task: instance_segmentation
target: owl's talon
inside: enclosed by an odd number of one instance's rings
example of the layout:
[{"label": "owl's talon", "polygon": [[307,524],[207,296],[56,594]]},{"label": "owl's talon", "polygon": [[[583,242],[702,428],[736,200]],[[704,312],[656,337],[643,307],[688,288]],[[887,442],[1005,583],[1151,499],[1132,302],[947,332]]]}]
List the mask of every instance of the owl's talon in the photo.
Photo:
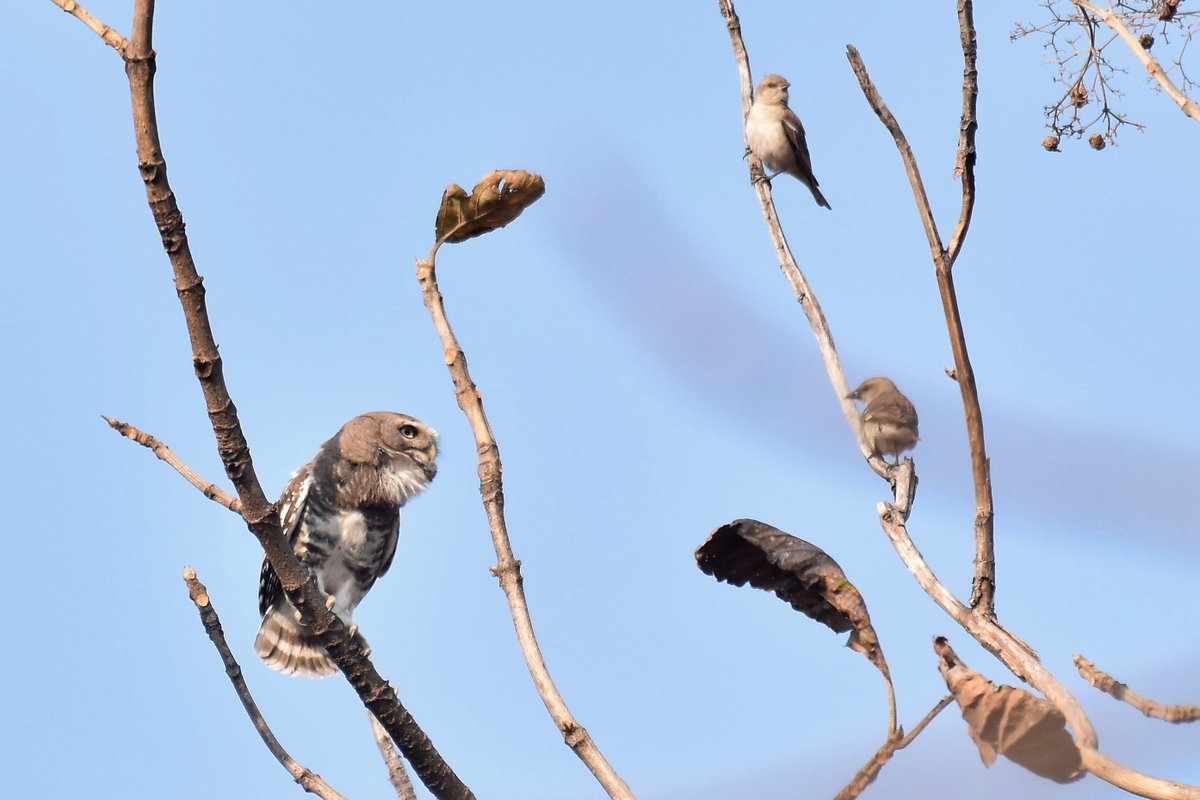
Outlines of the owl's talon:
[{"label": "owl's talon", "polygon": [[327,595],[325,602],[325,609],[332,611],[336,604],[336,598],[332,595]]}]

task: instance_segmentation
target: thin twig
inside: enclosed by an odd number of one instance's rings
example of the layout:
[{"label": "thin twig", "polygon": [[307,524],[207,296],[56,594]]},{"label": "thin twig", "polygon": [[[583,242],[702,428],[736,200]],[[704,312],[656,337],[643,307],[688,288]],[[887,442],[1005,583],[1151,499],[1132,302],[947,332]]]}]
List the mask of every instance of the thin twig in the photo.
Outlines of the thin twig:
[{"label": "thin twig", "polygon": [[1071,0],[1081,10],[1091,13],[1115,32],[1124,41],[1131,51],[1163,89],[1179,106],[1182,112],[1200,123],[1200,104],[1189,97],[1172,82],[1159,64],[1141,44],[1112,9],[1102,9],[1085,0]]},{"label": "thin twig", "polygon": [[189,249],[183,217],[170,186],[157,127],[153,83],[157,63],[152,45],[154,0],[135,0],[132,40],[122,52],[130,87],[138,163],[150,207],[174,273],[174,281],[189,333],[195,372],[201,385],[220,456],[241,504],[241,516],[259,541],[290,602],[299,610],[302,624],[314,635],[354,688],[365,705],[382,722],[430,791],[440,800],[465,800],[474,796],[439,754],[362,650],[362,637],[351,637],[346,625],[326,604],[326,597],[300,564],[281,529],[276,507],[267,500],[255,472],[249,448],[223,376],[223,366],[206,309],[203,284]]},{"label": "thin twig", "polygon": [[1193,722],[1200,718],[1200,705],[1173,705],[1163,704],[1141,695],[1100,669],[1080,654],[1075,654],[1074,662],[1081,676],[1096,688],[1142,712],[1145,716],[1159,719],[1173,723]]},{"label": "thin twig", "polygon": [[127,438],[151,450],[155,456],[173,468],[190,483],[202,492],[204,496],[240,515],[241,511],[240,501],[200,475],[192,469],[171,451],[169,447],[151,435],[143,432],[131,424],[102,415],[103,419],[115,430]]},{"label": "thin twig", "polygon": [[292,776],[299,785],[309,792],[327,800],[347,800],[344,796],[332,788],[317,774],[293,759],[278,741],[260,712],[246,684],[240,666],[228,646],[219,617],[211,603],[206,587],[199,580],[191,566],[183,570],[183,578],[187,585],[190,597],[195,604],[201,620],[208,635],[221,656],[225,669],[238,697],[259,734],[271,753]]},{"label": "thin twig", "polygon": [[417,800],[413,786],[401,759],[397,753],[393,742],[387,732],[374,715],[368,712],[376,744],[387,768],[390,781],[396,793],[398,800]]},{"label": "thin twig", "polygon": [[498,579],[507,600],[519,644],[538,693],[566,742],[588,768],[611,798],[634,798],[628,786],[607,760],[587,731],[573,716],[550,676],[535,635],[524,591],[519,561],[514,556],[505,521],[502,470],[499,449],[484,410],[481,395],[469,374],[466,358],[449,322],[435,272],[435,261],[440,242],[431,249],[427,259],[416,259],[416,271],[423,298],[443,347],[445,360],[451,376],[457,401],[471,427],[479,455],[478,470],[481,494],[497,559],[492,572]]},{"label": "thin twig", "polygon": [[88,11],[73,0],[51,0],[55,5],[59,6],[62,10],[78,19],[99,36],[107,44],[112,47],[125,59],[129,46],[129,41],[118,32],[91,15]]},{"label": "thin twig", "polygon": [[[858,410],[853,400],[849,399],[850,388],[838,356],[830,328],[816,297],[793,255],[783,232],[774,204],[770,183],[763,179],[762,163],[752,151],[748,153],[750,181],[758,197],[768,232],[774,246],[781,270],[792,289],[813,331],[824,366],[843,413],[864,456],[873,470],[883,478],[891,480],[891,466],[879,456],[873,456],[862,435]],[[718,0],[719,9],[727,25],[740,77],[743,119],[748,115],[752,101],[752,79],[748,55],[741,33],[740,21],[731,0]]]},{"label": "thin twig", "polygon": [[952,376],[959,386],[963,405],[971,459],[976,505],[974,521],[975,561],[971,606],[994,616],[995,570],[993,527],[994,518],[989,463],[986,451],[981,408],[968,352],[952,274],[954,261],[961,249],[971,218],[975,195],[974,180],[977,79],[975,64],[975,37],[970,0],[959,0],[960,33],[964,59],[963,107],[956,167],[962,178],[963,202],[959,220],[953,233],[951,249],[943,247],[915,157],[900,126],[871,80],[857,50],[847,45],[848,57],[867,101],[893,137],[905,167],[930,248],[955,365]]},{"label": "thin twig", "polygon": [[852,800],[860,795],[862,791],[876,779],[881,769],[893,756],[898,751],[908,746],[938,714],[954,701],[953,695],[947,695],[939,701],[907,735],[898,729],[859,771],[848,785],[835,796],[834,800]]}]

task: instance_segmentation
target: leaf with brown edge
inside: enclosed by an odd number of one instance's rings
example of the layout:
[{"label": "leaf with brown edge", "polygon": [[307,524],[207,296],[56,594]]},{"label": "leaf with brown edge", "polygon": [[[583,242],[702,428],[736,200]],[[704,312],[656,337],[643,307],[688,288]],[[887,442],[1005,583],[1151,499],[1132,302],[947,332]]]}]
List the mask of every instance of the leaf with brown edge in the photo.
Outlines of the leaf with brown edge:
[{"label": "leaf with brown edge", "polygon": [[1080,753],[1067,729],[1064,716],[1047,701],[1021,688],[1010,686],[997,686],[981,675],[967,668],[942,636],[934,639],[934,648],[939,657],[939,670],[961,710],[970,735],[975,742],[985,765],[990,766],[1000,754],[1040,776],[1062,783],[1077,781],[1083,774]]},{"label": "leaf with brown edge", "polygon": [[435,234],[439,242],[456,243],[503,227],[513,221],[529,206],[541,197],[545,190],[544,181],[539,175],[520,170],[496,170],[484,177],[469,194],[457,184],[450,184],[444,193],[435,224]]},{"label": "leaf with brown edge", "polygon": [[703,572],[739,587],[748,583],[755,588],[771,591],[798,611],[838,632],[851,631],[847,646],[865,655],[886,677],[889,671],[862,596],[849,581],[836,561],[819,547],[757,520],[739,519],[717,528],[695,553],[698,566]]}]

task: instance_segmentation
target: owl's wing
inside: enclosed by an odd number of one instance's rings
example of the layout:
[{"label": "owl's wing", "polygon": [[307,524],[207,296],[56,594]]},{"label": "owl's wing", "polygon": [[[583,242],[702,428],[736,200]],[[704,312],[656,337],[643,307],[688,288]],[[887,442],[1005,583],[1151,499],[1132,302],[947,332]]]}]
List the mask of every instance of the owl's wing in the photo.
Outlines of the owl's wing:
[{"label": "owl's wing", "polygon": [[[279,500],[279,513],[282,530],[289,543],[295,544],[299,529],[299,524],[307,504],[309,492],[312,483],[311,464],[299,469],[292,477]],[[259,599],[260,616],[264,614],[282,595],[282,588],[278,577],[268,560],[264,558],[260,574]]]},{"label": "owl's wing", "polygon": [[398,541],[400,517],[399,512],[391,522],[384,548],[383,559],[380,568],[375,575],[373,580],[383,576],[389,569],[393,561],[396,552]]}]

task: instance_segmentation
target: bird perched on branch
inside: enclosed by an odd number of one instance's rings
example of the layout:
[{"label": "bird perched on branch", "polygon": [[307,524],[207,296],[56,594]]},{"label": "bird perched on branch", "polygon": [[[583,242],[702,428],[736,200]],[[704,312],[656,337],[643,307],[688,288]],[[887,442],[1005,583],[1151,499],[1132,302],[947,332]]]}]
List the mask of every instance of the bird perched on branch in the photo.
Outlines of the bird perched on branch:
[{"label": "bird perched on branch", "polygon": [[[424,490],[436,474],[437,432],[418,420],[395,412],[372,412],[350,419],[335,436],[323,444],[315,458],[294,474],[279,501],[280,524],[301,563],[316,579],[320,589],[332,597],[334,612],[356,633],[350,614],[377,579],[389,570],[398,544],[400,506]],[[320,676],[330,674],[338,669],[322,647],[297,620],[297,612],[284,595],[278,576],[265,559],[260,576],[259,605],[262,622],[255,641],[255,651],[270,667],[289,674]]]},{"label": "bird perched on branch", "polygon": [[745,137],[750,149],[774,174],[767,177],[768,182],[782,172],[792,175],[809,189],[818,205],[831,209],[830,205],[821,192],[813,172],[804,130],[799,118],[788,106],[789,82],[779,74],[767,74],[759,84],[745,122]]},{"label": "bird perched on branch", "polygon": [[846,397],[850,399],[864,401],[864,407],[860,417],[860,424],[864,440],[874,456],[883,457],[889,454],[894,455],[898,464],[900,452],[912,449],[919,439],[917,413],[912,403],[900,392],[892,381],[884,377],[873,377],[865,381]]}]

